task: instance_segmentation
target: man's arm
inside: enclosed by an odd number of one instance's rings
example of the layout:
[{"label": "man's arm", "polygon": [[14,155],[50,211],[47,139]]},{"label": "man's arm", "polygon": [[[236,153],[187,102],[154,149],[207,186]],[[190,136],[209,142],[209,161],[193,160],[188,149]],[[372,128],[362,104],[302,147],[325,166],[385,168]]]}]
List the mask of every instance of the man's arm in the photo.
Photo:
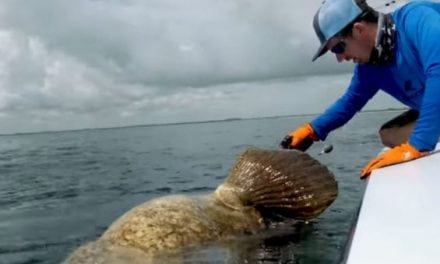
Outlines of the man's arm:
[{"label": "man's arm", "polygon": [[345,93],[332,105],[322,114],[312,121],[311,124],[316,134],[320,140],[324,140],[330,132],[342,126],[346,123],[359,111],[363,108],[368,101],[370,99],[377,93],[378,89],[377,85],[374,83],[373,79],[375,75],[369,66],[363,65],[356,65],[353,76],[349,86]]}]

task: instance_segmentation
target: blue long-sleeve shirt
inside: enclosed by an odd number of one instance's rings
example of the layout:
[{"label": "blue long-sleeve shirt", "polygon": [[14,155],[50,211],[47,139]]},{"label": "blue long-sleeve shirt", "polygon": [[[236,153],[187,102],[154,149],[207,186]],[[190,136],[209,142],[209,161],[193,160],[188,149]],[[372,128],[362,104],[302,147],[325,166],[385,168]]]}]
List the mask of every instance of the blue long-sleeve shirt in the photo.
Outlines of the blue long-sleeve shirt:
[{"label": "blue long-sleeve shirt", "polygon": [[395,60],[385,65],[379,65],[359,64],[355,66],[353,77],[345,93],[321,115],[314,119],[311,124],[319,138],[323,141],[331,131],[345,124],[381,89],[409,107],[418,110],[420,114],[415,127],[409,139],[409,143],[419,150],[433,150],[440,135],[440,3],[428,2],[412,2],[396,10],[391,14],[396,27],[395,50]]}]

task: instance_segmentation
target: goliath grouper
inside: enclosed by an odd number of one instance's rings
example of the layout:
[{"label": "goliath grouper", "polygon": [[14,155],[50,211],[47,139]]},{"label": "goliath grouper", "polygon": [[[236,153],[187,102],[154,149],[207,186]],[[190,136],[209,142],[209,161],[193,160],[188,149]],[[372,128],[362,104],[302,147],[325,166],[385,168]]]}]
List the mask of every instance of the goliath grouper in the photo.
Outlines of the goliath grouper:
[{"label": "goliath grouper", "polygon": [[65,262],[69,264],[90,263],[98,264],[135,263],[153,263],[158,256],[214,241],[223,241],[235,236],[255,234],[268,228],[270,221],[305,220],[314,218],[324,211],[337,197],[337,183],[332,173],[324,166],[307,154],[296,150],[273,150],[249,149],[239,156],[225,181],[213,193],[201,196],[192,196],[174,195],[157,198],[134,207],[114,222],[100,238],[77,249]]}]

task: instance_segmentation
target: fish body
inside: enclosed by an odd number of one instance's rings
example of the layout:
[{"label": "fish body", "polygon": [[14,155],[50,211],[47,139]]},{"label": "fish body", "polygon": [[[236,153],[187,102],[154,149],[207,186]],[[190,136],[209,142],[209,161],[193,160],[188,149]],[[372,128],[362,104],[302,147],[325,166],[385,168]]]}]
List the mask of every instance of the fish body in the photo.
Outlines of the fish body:
[{"label": "fish body", "polygon": [[188,247],[201,245],[209,242],[226,240],[237,236],[257,233],[267,228],[269,222],[290,219],[305,220],[313,218],[320,214],[333,202],[337,195],[337,184],[332,173],[324,166],[305,153],[293,150],[285,151],[273,151],[257,149],[250,149],[239,156],[225,181],[213,193],[202,196],[192,196],[176,195],[161,197],[148,201],[131,209],[112,224],[100,238],[77,249],[65,262],[66,264],[93,263],[152,263],[163,255],[172,254]]}]

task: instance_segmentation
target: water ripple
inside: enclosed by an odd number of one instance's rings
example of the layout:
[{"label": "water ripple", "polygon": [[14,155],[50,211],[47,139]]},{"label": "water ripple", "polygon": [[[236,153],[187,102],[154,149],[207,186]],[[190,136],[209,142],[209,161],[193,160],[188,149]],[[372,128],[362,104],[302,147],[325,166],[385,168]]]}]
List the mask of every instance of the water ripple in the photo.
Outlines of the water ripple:
[{"label": "water ripple", "polygon": [[46,200],[61,200],[76,197],[78,196],[78,190],[73,188],[68,189],[52,191],[48,191],[40,193],[32,194],[21,194],[17,193],[9,192],[4,193],[1,197],[0,202],[0,206],[10,206],[8,207],[18,206],[31,201],[33,205],[39,201]]},{"label": "water ripple", "polygon": [[155,192],[162,194],[165,193],[167,194],[172,192],[173,189],[169,187],[161,187],[163,188],[159,188],[155,189]]},{"label": "water ripple", "polygon": [[66,244],[65,240],[62,242],[39,243],[36,243],[28,242],[18,245],[0,245],[0,254],[7,254],[23,252],[35,251],[44,250],[51,247],[58,247],[58,246]]},{"label": "water ripple", "polygon": [[181,192],[186,193],[192,193],[205,192],[212,191],[216,189],[215,187],[194,187],[192,188],[181,190]]}]

